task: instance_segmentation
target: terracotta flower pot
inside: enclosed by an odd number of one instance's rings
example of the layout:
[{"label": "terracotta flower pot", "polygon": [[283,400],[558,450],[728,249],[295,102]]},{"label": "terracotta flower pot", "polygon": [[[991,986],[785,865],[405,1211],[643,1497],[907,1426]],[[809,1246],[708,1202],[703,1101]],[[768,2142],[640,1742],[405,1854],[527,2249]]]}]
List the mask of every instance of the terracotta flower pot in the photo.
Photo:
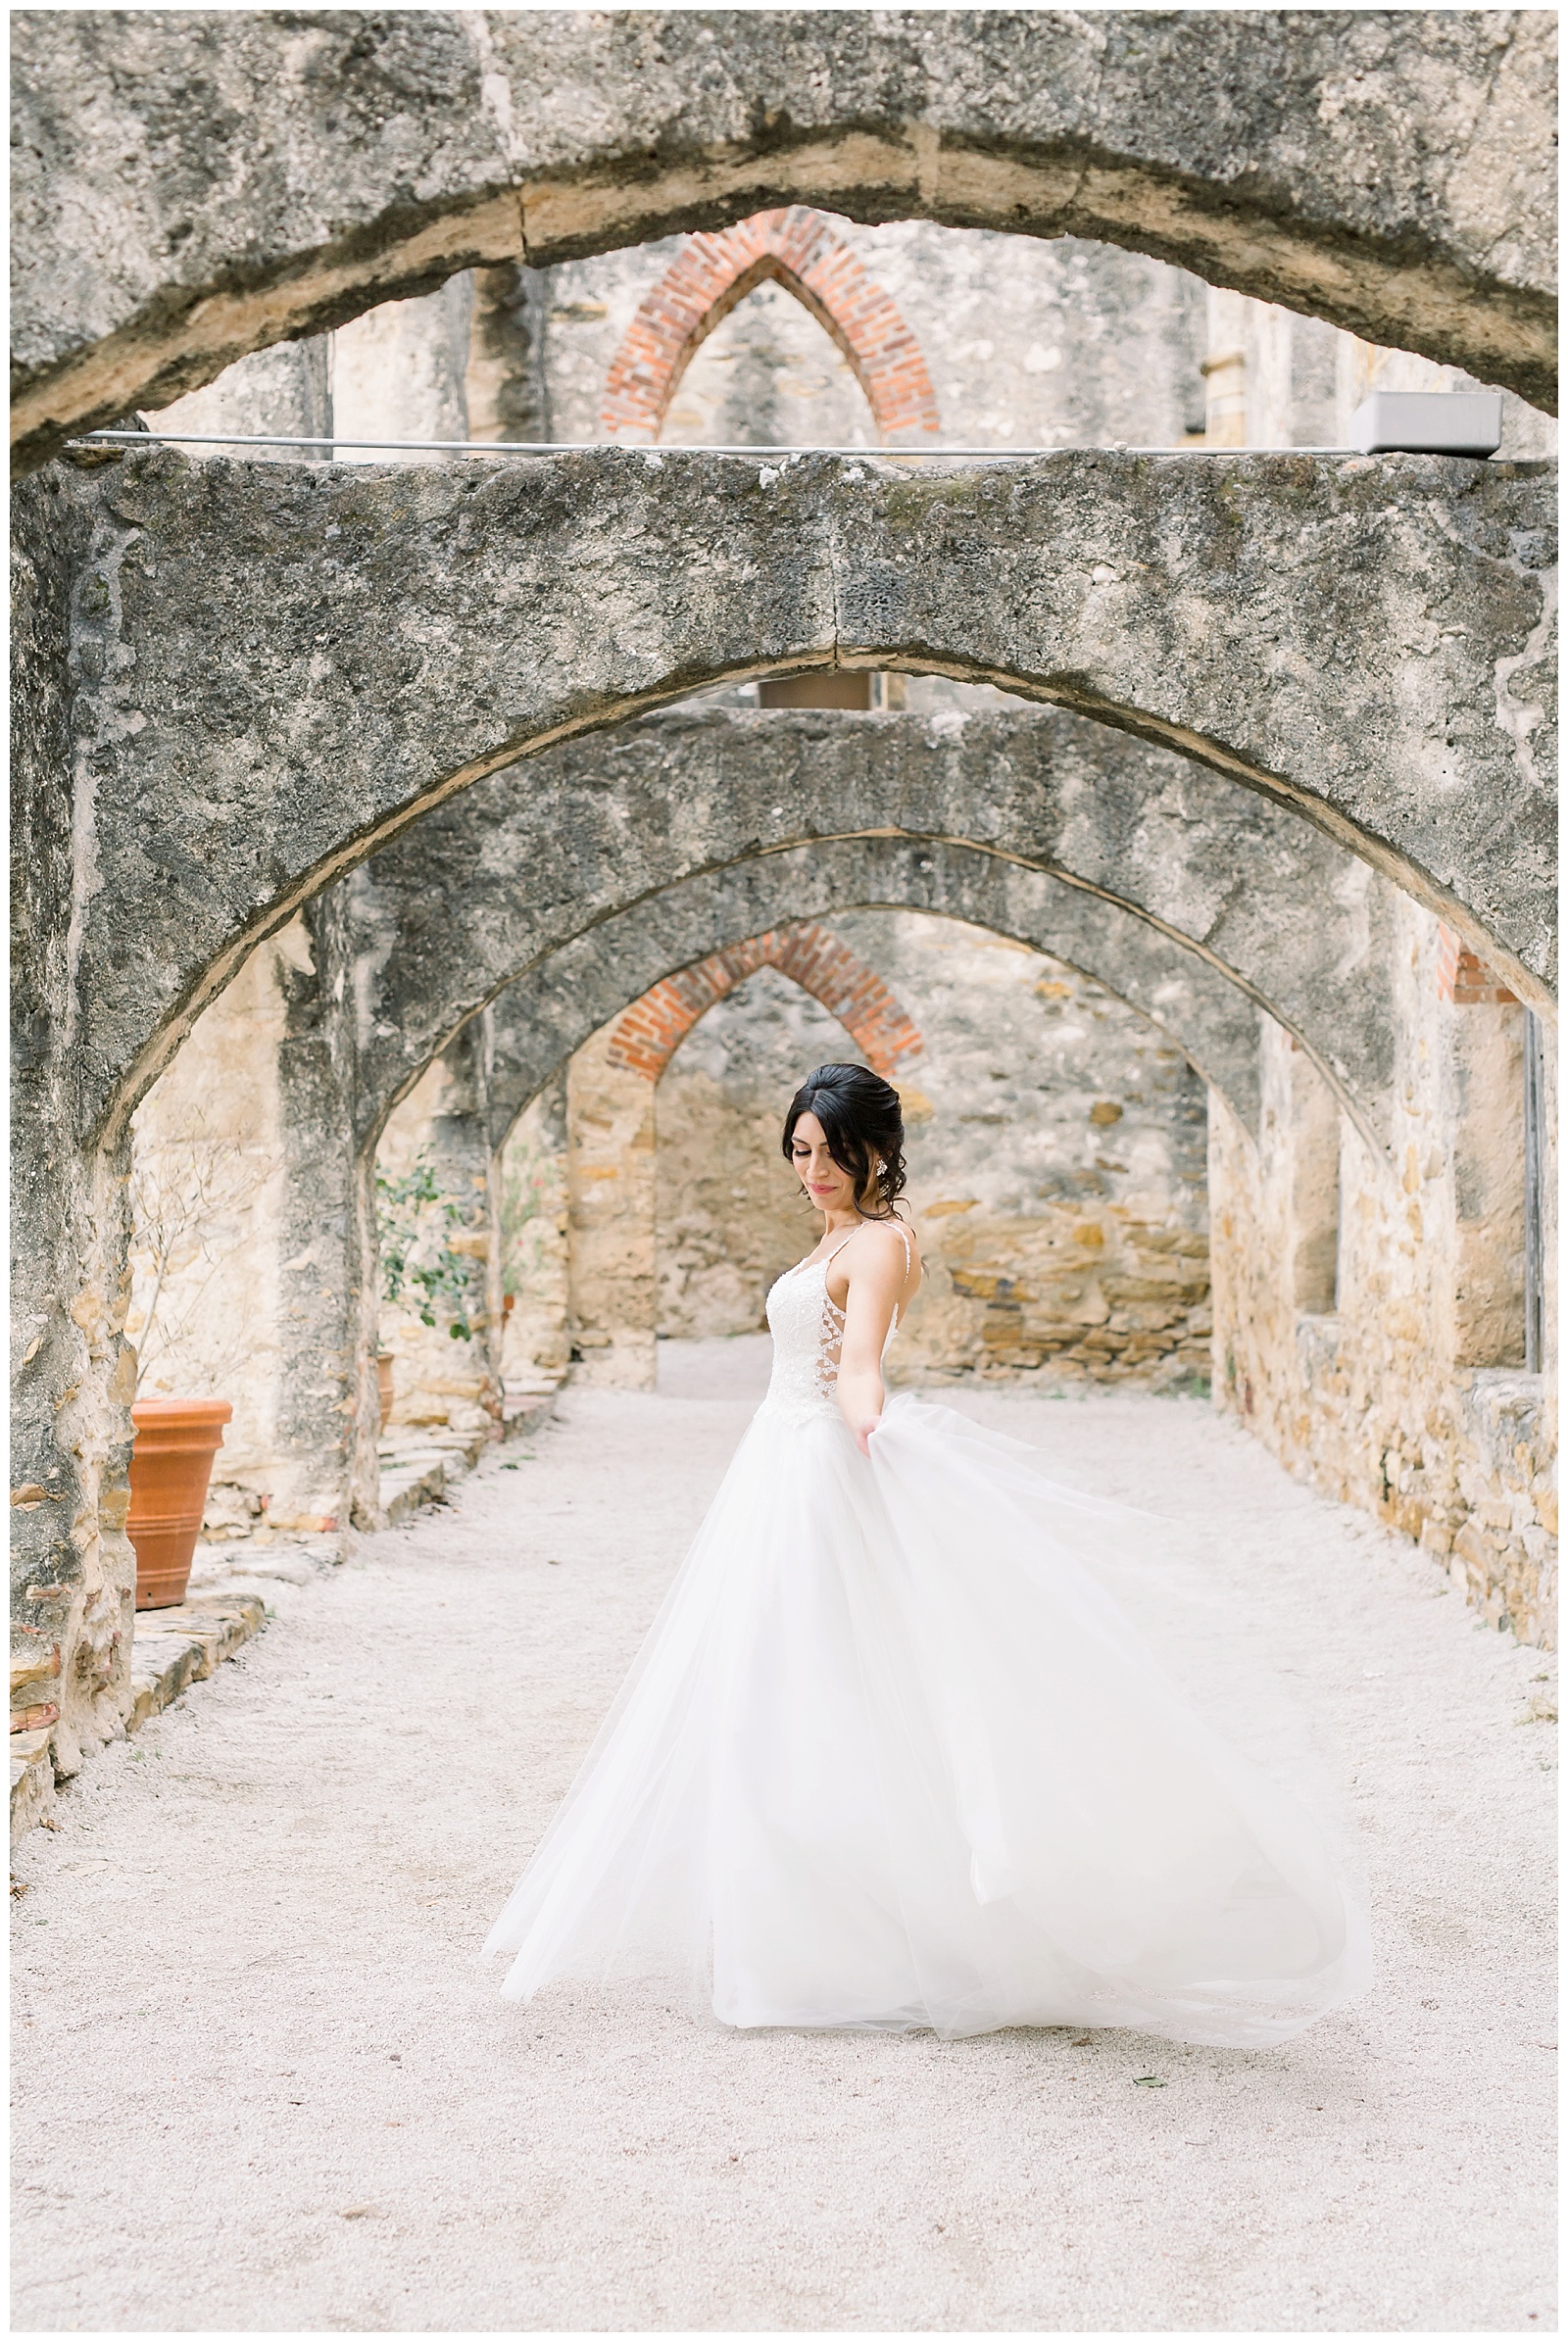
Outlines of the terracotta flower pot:
[{"label": "terracotta flower pot", "polygon": [[153,1397],[137,1400],[131,1408],[135,1434],[130,1464],[130,1502],[126,1529],[137,1553],[136,1609],[173,1606],[183,1600],[203,1517],[214,1453],[222,1441],[222,1427],[232,1418],[232,1405],[228,1401]]},{"label": "terracotta flower pot", "polygon": [[509,1318],[514,1308],[516,1296],[514,1293],[506,1293],[503,1296],[503,1324]]},{"label": "terracotta flower pot", "polygon": [[388,1350],[376,1354],[376,1367],[379,1403],[379,1429],[384,1432],[390,1419],[395,1397],[394,1373],[394,1354]]}]

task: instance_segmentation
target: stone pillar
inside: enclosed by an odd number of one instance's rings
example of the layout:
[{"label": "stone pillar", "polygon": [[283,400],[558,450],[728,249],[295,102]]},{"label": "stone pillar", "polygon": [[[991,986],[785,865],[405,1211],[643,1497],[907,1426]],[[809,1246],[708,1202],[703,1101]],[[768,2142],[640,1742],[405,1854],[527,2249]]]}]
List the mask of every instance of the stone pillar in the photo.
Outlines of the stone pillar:
[{"label": "stone pillar", "polygon": [[12,1691],[13,1752],[43,1759],[49,1746],[63,1774],[121,1731],[128,1694],[134,1559],[124,1529],[135,1359],[126,1343],[128,1150],[123,1135],[83,1132],[72,1071],[75,1012],[70,945],[74,907],[91,883],[92,685],[115,665],[111,594],[89,560],[85,524],[49,472],[20,483],[13,501],[13,858],[12,1330]]},{"label": "stone pillar", "polygon": [[1453,1364],[1455,1368],[1524,1367],[1526,1360],[1526,1206],[1524,1010],[1506,996],[1457,1004],[1452,1023],[1454,1267]]},{"label": "stone pillar", "polygon": [[1315,1316],[1332,1315],[1337,1301],[1340,1203],[1340,1111],[1334,1093],[1298,1043],[1271,1019],[1260,1020],[1260,1062],[1262,1078],[1262,1159],[1265,1181],[1277,1191],[1280,1234],[1290,1299],[1298,1313]]},{"label": "stone pillar", "polygon": [[355,1035],[343,891],[334,887],[316,899],[302,915],[309,948],[301,964],[279,963],[287,1022],[278,1052],[278,1113],[285,1173],[277,1273],[278,1389],[271,1519],[278,1526],[328,1532],[373,1523],[376,1516],[365,1456],[374,1452],[373,1231],[365,1169],[354,1144]]},{"label": "stone pillar", "polygon": [[567,1075],[568,1174],[572,1354],[575,1378],[596,1386],[649,1390],[657,1386],[656,1086],[646,1075],[610,1061],[611,1027],[606,1027],[574,1053]]},{"label": "stone pillar", "polygon": [[546,279],[543,273],[513,261],[472,273],[472,314],[466,381],[467,418],[470,437],[487,440],[545,441],[553,435],[545,362]]}]

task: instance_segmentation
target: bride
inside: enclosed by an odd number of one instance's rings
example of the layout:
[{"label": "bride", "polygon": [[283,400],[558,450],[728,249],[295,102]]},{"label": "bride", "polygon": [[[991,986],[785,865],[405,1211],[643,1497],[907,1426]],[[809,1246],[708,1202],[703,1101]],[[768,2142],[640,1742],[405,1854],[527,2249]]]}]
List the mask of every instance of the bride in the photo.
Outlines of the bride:
[{"label": "bride", "polygon": [[771,1290],[772,1382],[602,1732],[485,1946],[515,1955],[503,1990],[525,2001],[554,1977],[645,1978],[685,1989],[729,2026],[928,2028],[949,2037],[1018,2025],[1122,2026],[1191,2042],[1255,2045],[1287,2037],[1362,1987],[1368,1968],[1364,1920],[1308,1810],[1218,1736],[1167,1680],[1106,1590],[1102,1561],[1157,1525],[1048,1480],[1030,1449],[909,1393],[884,1399],[881,1358],[921,1280],[918,1244],[897,1209],[906,1175],[898,1093],[863,1067],[829,1063],[814,1070],[789,1106],[782,1147],[824,1225],[818,1246]]}]

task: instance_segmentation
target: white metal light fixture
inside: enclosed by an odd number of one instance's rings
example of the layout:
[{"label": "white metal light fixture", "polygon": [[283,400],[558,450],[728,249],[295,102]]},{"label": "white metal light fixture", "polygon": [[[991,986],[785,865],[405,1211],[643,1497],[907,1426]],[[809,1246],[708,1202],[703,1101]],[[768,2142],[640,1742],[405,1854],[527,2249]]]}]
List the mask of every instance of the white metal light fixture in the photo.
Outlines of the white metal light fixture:
[{"label": "white metal light fixture", "polygon": [[1495,454],[1501,439],[1501,394],[1487,392],[1429,393],[1381,391],[1370,394],[1356,410],[1348,424],[1349,445],[1363,453],[1416,452],[1484,458]]}]

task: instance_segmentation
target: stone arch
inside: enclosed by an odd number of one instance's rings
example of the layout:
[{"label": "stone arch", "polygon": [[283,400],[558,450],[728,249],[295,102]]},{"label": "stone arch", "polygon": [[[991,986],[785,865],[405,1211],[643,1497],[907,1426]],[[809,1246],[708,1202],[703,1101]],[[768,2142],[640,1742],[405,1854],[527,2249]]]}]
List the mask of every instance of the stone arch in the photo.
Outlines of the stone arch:
[{"label": "stone arch", "polygon": [[[1147,1020],[1216,1092],[1245,1129],[1256,1134],[1261,1106],[1257,1006],[1242,989],[1124,907],[972,849],[924,845],[883,836],[757,857],[738,871],[706,871],[639,900],[534,959],[477,1002],[453,975],[444,993],[421,1003],[419,1062],[372,1052],[362,1058],[351,1112],[360,1208],[347,1216],[355,1228],[344,1283],[368,1295],[374,1290],[373,1177],[376,1148],[387,1119],[426,1070],[482,1015],[488,1079],[488,1147],[499,1152],[519,1117],[584,1043],[657,987],[789,921],[780,914],[805,910],[817,926],[854,907],[906,908],[934,912],[1046,952],[1094,982]],[[373,1321],[365,1315],[342,1390],[318,1376],[323,1451],[357,1424],[348,1510],[373,1520],[377,1472],[370,1392]]]},{"label": "stone arch", "polygon": [[536,267],[731,221],[780,204],[1117,243],[1388,345],[1454,364],[1548,408],[1555,403],[1553,23],[1548,12],[972,13],[834,12],[519,14],[441,11],[244,14],[32,10],[16,19],[12,434],[24,462],[42,462],[68,433],[193,390],[253,349],[315,333],[473,266],[519,257]]},{"label": "stone arch", "polygon": [[875,1072],[891,1080],[903,1060],[920,1055],[923,1038],[880,978],[839,939],[813,922],[796,922],[725,948],[657,983],[621,1016],[609,1045],[610,1060],[656,1083],[683,1040],[709,1008],[763,966],[775,967],[811,996],[843,1025]]},{"label": "stone arch", "polygon": [[720,234],[696,233],[684,243],[662,278],[641,304],[608,372],[601,425],[609,439],[656,442],[680,378],[700,343],[760,284],[778,282],[804,306],[840,348],[859,381],[884,445],[902,444],[910,434],[935,433],[941,428],[937,401],[917,339],[889,295],[869,274],[827,219],[805,205],[758,214]]},{"label": "stone arch", "polygon": [[490,1016],[493,1144],[497,1146],[541,1087],[586,1040],[656,987],[782,924],[793,910],[821,926],[852,907],[919,909],[993,932],[1063,961],[1159,1027],[1249,1129],[1258,1118],[1257,1002],[1218,971],[1125,908],[975,849],[879,837],[837,841],[755,858],[734,870],[701,872],[648,896],[515,968],[481,1000],[458,979],[419,1004],[417,1055],[370,1051],[362,1059],[354,1119],[359,1156],[370,1160],[386,1118],[473,1015],[484,1008]]},{"label": "stone arch", "polygon": [[710,710],[665,713],[478,782],[364,866],[343,892],[345,934],[361,1019],[360,1064],[368,1095],[402,1095],[457,1021],[575,935],[596,933],[624,908],[706,872],[759,911],[730,935],[736,943],[815,911],[775,893],[765,871],[789,868],[808,888],[817,854],[891,841],[908,855],[909,884],[929,888],[919,864],[952,848],[1020,877],[1042,871],[1060,889],[1060,920],[1070,931],[1100,903],[1114,904],[1297,1035],[1374,1147],[1388,1145],[1394,1057],[1378,956],[1391,895],[1368,870],[1306,825],[1201,768],[1063,713],[990,713],[962,719]]},{"label": "stone arch", "polygon": [[[164,450],[22,484],[55,566],[41,576],[37,661],[84,766],[96,883],[73,918],[76,1100],[84,1130],[113,1128],[259,936],[441,799],[528,754],[729,678],[842,666],[903,667],[999,683],[1177,750],[1308,819],[1439,913],[1534,1006],[1552,1009],[1554,824],[1547,751],[1549,466],[1438,459],[1154,458],[1095,451],[912,477],[875,457],[808,456],[780,465],[697,453],[616,450],[510,465],[341,467],[189,463]],[[51,764],[23,809],[42,825],[62,799]],[[50,867],[56,847],[40,835],[32,865]]]}]

